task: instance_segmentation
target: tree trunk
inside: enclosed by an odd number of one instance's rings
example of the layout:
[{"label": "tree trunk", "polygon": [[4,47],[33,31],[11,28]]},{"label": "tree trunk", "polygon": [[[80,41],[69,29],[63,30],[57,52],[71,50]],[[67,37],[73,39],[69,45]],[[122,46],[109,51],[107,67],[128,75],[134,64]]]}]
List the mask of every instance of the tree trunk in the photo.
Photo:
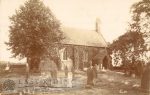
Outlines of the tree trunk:
[{"label": "tree trunk", "polygon": [[141,88],[144,92],[148,92],[149,94],[150,90],[150,68],[146,68],[143,73],[143,75],[141,81]]},{"label": "tree trunk", "polygon": [[33,58],[35,57],[29,58],[28,56],[27,61],[27,62],[29,66],[29,72],[38,72],[39,70],[40,58]]}]

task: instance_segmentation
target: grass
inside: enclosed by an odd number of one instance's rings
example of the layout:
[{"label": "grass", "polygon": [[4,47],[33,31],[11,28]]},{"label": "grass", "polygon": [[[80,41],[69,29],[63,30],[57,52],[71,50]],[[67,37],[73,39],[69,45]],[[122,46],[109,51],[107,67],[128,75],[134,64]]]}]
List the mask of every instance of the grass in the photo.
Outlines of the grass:
[{"label": "grass", "polygon": [[[114,71],[99,72],[97,81],[94,87],[90,89],[86,89],[85,87],[86,83],[86,72],[85,72],[79,71],[81,72],[76,72],[75,75],[76,79],[73,81],[75,81],[75,85],[77,85],[77,87],[75,88],[69,88],[65,89],[61,88],[62,90],[63,91],[53,92],[47,92],[43,94],[44,93],[37,93],[33,95],[149,95],[148,93],[144,93],[140,91],[140,87],[136,86],[138,87],[134,87],[134,85],[138,85],[140,86],[140,79],[138,78],[136,78],[125,76],[121,73],[118,73]],[[15,72],[2,72],[0,73],[0,77],[7,77],[11,78],[11,77],[15,78],[19,77],[24,76],[24,71],[23,69],[19,69]],[[59,77],[63,77],[65,75],[64,72],[59,72],[58,75]],[[0,68],[4,69],[5,65],[1,65],[0,63]]]},{"label": "grass", "polygon": [[[148,93],[144,93],[140,91],[140,87],[133,87],[135,86],[133,85],[138,85],[140,86],[140,80],[139,78],[135,78],[124,76],[123,74],[117,73],[113,71],[107,71],[105,72],[100,72],[98,76],[98,80],[96,84],[93,88],[89,89],[84,88],[85,85],[83,85],[83,84],[81,85],[82,87],[78,89],[69,90],[64,92],[58,93],[50,93],[52,92],[45,94],[35,94],[38,95],[149,95]],[[86,83],[86,76],[85,78],[86,73],[83,75],[79,75],[81,79],[80,83],[84,83],[85,84]]]}]

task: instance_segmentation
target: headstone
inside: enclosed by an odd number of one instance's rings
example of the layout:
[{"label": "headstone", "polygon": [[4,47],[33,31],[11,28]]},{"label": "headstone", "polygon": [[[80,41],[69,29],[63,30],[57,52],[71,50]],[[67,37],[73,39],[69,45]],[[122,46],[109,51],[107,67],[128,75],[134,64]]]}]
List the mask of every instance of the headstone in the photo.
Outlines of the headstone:
[{"label": "headstone", "polygon": [[5,70],[7,70],[5,71],[9,70],[9,66],[6,66]]},{"label": "headstone", "polygon": [[9,71],[10,70],[10,66],[11,65],[7,64],[5,70],[5,71]]},{"label": "headstone", "polygon": [[67,79],[68,77],[67,82],[67,87],[72,87],[72,82],[73,76],[72,72],[68,72],[68,76]]},{"label": "headstone", "polygon": [[19,92],[19,95],[22,95],[22,92]]},{"label": "headstone", "polygon": [[98,68],[97,70],[97,64],[95,64],[92,69],[93,69],[93,71],[94,77],[93,75],[94,79],[94,84],[96,84],[98,76],[98,70],[97,72]]},{"label": "headstone", "polygon": [[133,73],[131,76],[134,78],[137,76]]},{"label": "headstone", "polygon": [[98,76],[98,72],[97,74],[98,71],[97,64],[95,64],[92,69],[93,69],[94,74],[94,78],[97,78]]},{"label": "headstone", "polygon": [[141,87],[142,91],[150,93],[150,62],[148,63],[147,64],[147,65],[143,73],[143,75],[141,81]]},{"label": "headstone", "polygon": [[94,72],[92,67],[89,67],[87,70],[87,85],[93,86],[94,84],[93,79],[94,81]]},{"label": "headstone", "polygon": [[25,79],[26,83],[28,83],[29,75],[29,66],[27,62],[26,64],[26,74]]}]

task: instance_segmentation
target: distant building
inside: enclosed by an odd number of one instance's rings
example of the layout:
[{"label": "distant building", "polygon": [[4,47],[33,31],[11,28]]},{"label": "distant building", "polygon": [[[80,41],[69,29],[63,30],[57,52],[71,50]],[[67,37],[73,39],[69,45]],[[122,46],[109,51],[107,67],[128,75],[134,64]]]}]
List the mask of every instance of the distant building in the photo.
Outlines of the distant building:
[{"label": "distant building", "polygon": [[61,43],[63,44],[63,48],[60,50],[59,51],[61,62],[61,68],[64,69],[65,65],[70,63],[73,64],[74,68],[77,69],[83,69],[83,68],[88,66],[89,65],[88,62],[94,60],[101,66],[100,64],[102,64],[104,60],[103,59],[109,58],[107,52],[106,47],[107,49],[107,44],[100,31],[100,24],[98,18],[96,21],[96,29],[94,30],[88,30],[65,27],[62,27],[62,31],[65,37],[65,38]]}]

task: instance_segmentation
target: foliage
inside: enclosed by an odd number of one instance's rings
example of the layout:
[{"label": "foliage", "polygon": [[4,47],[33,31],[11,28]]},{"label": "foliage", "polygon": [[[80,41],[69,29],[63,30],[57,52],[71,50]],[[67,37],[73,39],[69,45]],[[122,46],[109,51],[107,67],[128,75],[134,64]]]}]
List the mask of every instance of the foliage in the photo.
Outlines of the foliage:
[{"label": "foliage", "polygon": [[115,53],[116,63],[118,59],[119,60],[121,60],[117,57],[120,56],[122,60],[122,62],[123,64],[132,63],[132,58],[135,58],[135,61],[139,61],[142,55],[143,56],[144,56],[144,52],[147,51],[147,44],[145,43],[150,36],[150,0],[143,0],[141,1],[136,3],[132,5],[131,9],[132,19],[129,24],[129,26],[127,31],[128,32],[121,36],[110,45],[109,51],[111,51],[111,53]]},{"label": "foliage", "polygon": [[112,52],[110,52],[115,54],[115,59],[116,61],[114,62],[118,62],[119,59],[120,61],[119,56],[120,56],[122,60],[122,63],[125,64],[130,63],[132,62],[132,58],[135,58],[135,60],[139,60],[140,56],[142,55],[145,50],[144,40],[141,32],[132,32],[130,29],[129,31],[131,32],[126,32],[125,34],[121,36],[111,44],[109,48]]},{"label": "foliage", "polygon": [[57,49],[59,45],[60,42],[63,38],[62,32],[60,30],[60,24],[58,20],[55,17],[49,8],[45,6],[43,2],[40,0],[27,0],[24,5],[20,6],[20,9],[16,10],[16,13],[10,17],[11,23],[9,32],[10,32],[8,45],[9,45],[14,57],[25,58],[32,58],[30,59],[38,58],[38,59],[42,56],[46,54],[53,58],[54,57],[58,57],[57,53]]},{"label": "foliage", "polygon": [[136,3],[131,7],[132,19],[132,25],[135,26],[131,28],[135,30],[135,31],[139,31],[145,34],[143,34],[145,38],[146,43],[147,41],[147,40],[150,36],[150,0],[143,0],[141,1]]}]

